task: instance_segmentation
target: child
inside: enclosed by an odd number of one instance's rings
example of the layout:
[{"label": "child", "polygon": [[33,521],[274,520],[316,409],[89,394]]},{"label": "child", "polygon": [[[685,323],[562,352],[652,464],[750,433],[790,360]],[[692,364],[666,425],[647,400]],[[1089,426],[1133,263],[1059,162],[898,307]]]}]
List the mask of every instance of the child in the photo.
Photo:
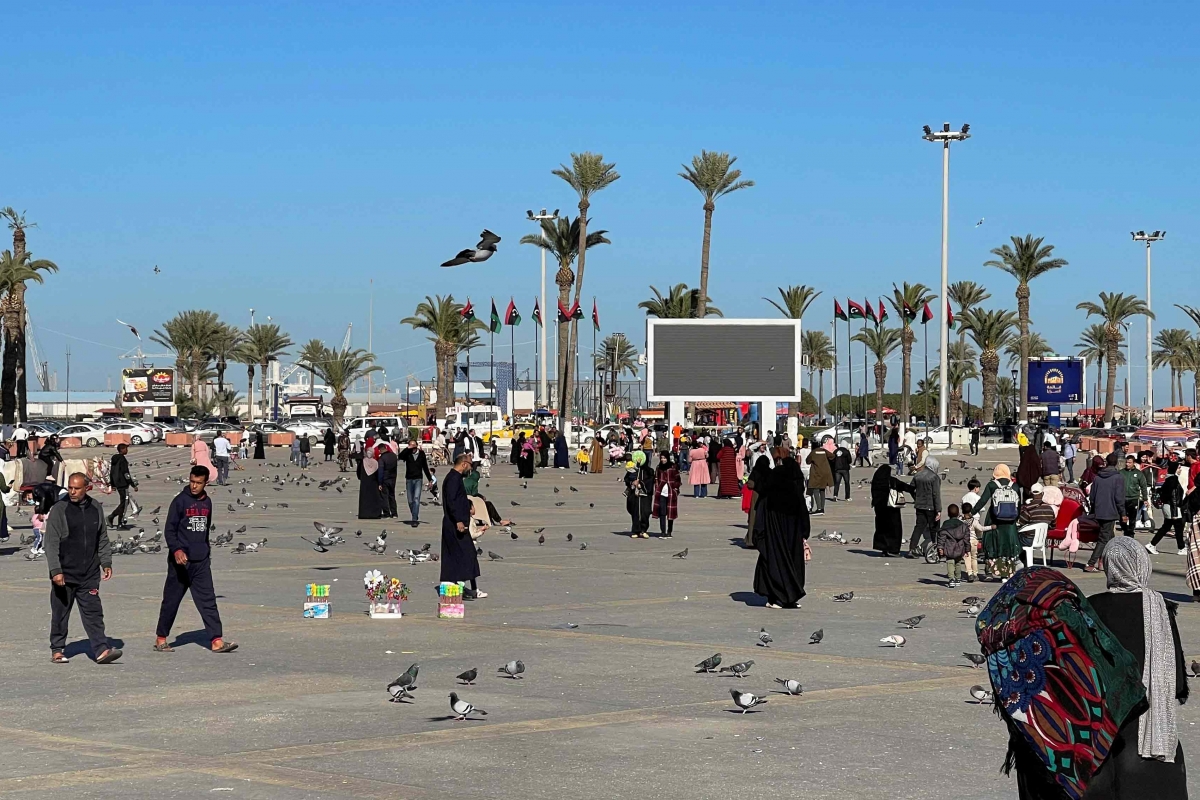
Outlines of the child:
[{"label": "child", "polygon": [[967,485],[968,491],[962,498],[962,503],[964,507],[964,514],[971,513],[966,511],[965,507],[969,505],[972,508],[978,507],[978,503],[981,498],[981,482],[976,478],[971,478]]},{"label": "child", "polygon": [[587,474],[589,470],[589,455],[587,449],[581,448],[577,453],[577,458],[579,465],[579,474]]},{"label": "child", "polygon": [[959,517],[959,505],[951,503],[947,508],[948,519],[944,521],[937,535],[938,555],[946,559],[947,566],[948,588],[958,587],[959,578],[970,541],[970,528]]},{"label": "child", "polygon": [[[964,560],[964,567],[966,571],[965,579],[969,583],[975,582],[978,578],[978,560],[977,556],[980,537],[976,530],[977,521],[974,515],[974,505],[969,502],[964,502],[961,508],[961,518],[968,526],[970,530],[969,545]],[[979,481],[974,481],[977,485]]]}]

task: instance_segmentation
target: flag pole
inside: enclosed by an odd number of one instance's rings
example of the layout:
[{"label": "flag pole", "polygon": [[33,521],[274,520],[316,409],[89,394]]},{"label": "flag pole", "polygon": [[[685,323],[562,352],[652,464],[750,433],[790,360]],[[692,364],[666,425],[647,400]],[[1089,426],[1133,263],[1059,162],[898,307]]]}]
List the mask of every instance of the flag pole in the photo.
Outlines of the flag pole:
[{"label": "flag pole", "polygon": [[847,347],[848,385],[848,393],[851,424],[853,423],[854,414],[853,403],[855,398],[853,390],[853,372],[851,336],[851,330],[848,312],[847,314]]},{"label": "flag pole", "polygon": [[925,412],[927,429],[928,429],[929,413],[929,375],[928,352],[928,330],[927,323],[923,323],[925,330],[923,335],[924,345],[925,379],[926,385]]},{"label": "flag pole", "polygon": [[[540,338],[539,333],[535,328],[535,336],[534,340],[535,348],[535,382],[540,388],[540,363],[539,340]],[[542,398],[538,397],[535,401],[535,412],[538,403]]]},{"label": "flag pole", "polygon": [[833,370],[834,411],[833,412],[835,424],[835,439],[837,438],[836,433],[837,425],[840,420],[840,416],[838,412],[839,405],[837,399],[838,382],[837,379],[837,362],[836,327],[836,318],[831,321],[831,327],[832,341],[835,347],[835,362]]}]

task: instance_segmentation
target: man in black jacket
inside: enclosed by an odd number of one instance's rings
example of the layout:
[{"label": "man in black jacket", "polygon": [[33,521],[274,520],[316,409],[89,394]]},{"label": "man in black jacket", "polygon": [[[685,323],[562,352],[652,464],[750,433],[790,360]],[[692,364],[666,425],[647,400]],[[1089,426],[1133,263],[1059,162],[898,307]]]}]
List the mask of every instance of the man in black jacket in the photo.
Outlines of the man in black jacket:
[{"label": "man in black jacket", "polygon": [[398,456],[385,444],[383,453],[379,458],[379,475],[380,489],[383,499],[383,517],[398,517],[396,494],[396,486],[398,474]]},{"label": "man in black jacket", "polygon": [[399,459],[405,463],[405,486],[406,500],[410,511],[411,519],[410,524],[413,528],[419,525],[419,511],[422,494],[422,476],[432,483],[433,479],[425,453],[420,448],[416,439],[410,439],[407,446],[401,453]]},{"label": "man in black jacket", "polygon": [[73,473],[68,480],[68,499],[56,503],[50,510],[45,527],[44,549],[52,585],[50,642],[53,663],[66,663],[68,659],[64,656],[71,608],[78,602],[81,620],[88,636],[96,662],[102,664],[111,663],[121,657],[122,651],[110,646],[105,631],[102,605],[99,596],[99,583],[112,577],[111,549],[101,504],[87,495],[87,477],[81,473]]},{"label": "man in black jacket", "polygon": [[128,501],[128,492],[131,487],[137,490],[137,481],[133,478],[127,458],[128,445],[122,443],[117,446],[117,453],[112,456],[110,464],[110,484],[117,491],[119,498],[119,503],[115,510],[107,518],[108,527],[126,528],[125,513]]},{"label": "man in black jacket", "polygon": [[840,444],[835,450],[832,461],[834,483],[832,500],[836,503],[839,485],[845,483],[845,500],[850,501],[850,475],[853,458],[853,454],[844,444]]},{"label": "man in black jacket", "polygon": [[155,652],[173,652],[167,641],[184,594],[190,590],[214,653],[228,653],[238,648],[236,643],[224,640],[211,571],[209,534],[212,523],[212,502],[206,491],[209,473],[205,466],[198,465],[191,468],[188,488],[175,497],[169,508],[164,532],[168,547],[168,570],[156,633]]}]

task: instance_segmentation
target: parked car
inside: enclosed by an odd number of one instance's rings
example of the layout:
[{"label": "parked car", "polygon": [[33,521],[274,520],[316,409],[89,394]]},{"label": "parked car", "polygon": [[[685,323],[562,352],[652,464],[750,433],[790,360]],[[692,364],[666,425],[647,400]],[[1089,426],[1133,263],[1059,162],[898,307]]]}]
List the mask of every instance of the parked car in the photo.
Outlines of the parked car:
[{"label": "parked car", "polygon": [[103,430],[104,434],[111,433],[117,433],[128,434],[130,437],[130,444],[135,445],[153,442],[155,439],[155,431],[152,429],[139,423],[125,422],[121,422],[106,426]]},{"label": "parked car", "polygon": [[311,445],[315,445],[324,438],[325,432],[330,426],[322,426],[311,421],[307,420],[295,420],[284,423],[283,427],[287,430],[295,433],[297,437],[307,437]]},{"label": "parked car", "polygon": [[238,426],[223,422],[205,422],[197,426],[194,432],[198,439],[203,441],[210,442],[216,438],[218,431],[222,431],[228,433],[241,430],[240,426]]},{"label": "parked car", "polygon": [[397,416],[382,416],[380,417],[358,417],[346,422],[344,428],[352,441],[363,441],[369,428],[374,431],[382,424],[389,433],[399,426],[403,431],[408,429],[408,422]]},{"label": "parked car", "polygon": [[84,446],[95,447],[104,443],[104,426],[97,423],[79,423],[66,426],[58,430],[57,435],[63,438],[70,437],[79,437]]}]

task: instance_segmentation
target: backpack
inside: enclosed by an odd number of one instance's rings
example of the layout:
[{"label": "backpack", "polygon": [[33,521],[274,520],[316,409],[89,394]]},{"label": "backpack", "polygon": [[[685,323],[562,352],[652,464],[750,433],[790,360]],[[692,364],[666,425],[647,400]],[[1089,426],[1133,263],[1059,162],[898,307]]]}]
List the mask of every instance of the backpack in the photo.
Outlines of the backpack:
[{"label": "backpack", "polygon": [[1011,523],[1016,522],[1019,516],[1020,500],[1020,495],[1011,482],[1006,486],[998,485],[991,498],[992,514],[993,521],[999,523]]}]

